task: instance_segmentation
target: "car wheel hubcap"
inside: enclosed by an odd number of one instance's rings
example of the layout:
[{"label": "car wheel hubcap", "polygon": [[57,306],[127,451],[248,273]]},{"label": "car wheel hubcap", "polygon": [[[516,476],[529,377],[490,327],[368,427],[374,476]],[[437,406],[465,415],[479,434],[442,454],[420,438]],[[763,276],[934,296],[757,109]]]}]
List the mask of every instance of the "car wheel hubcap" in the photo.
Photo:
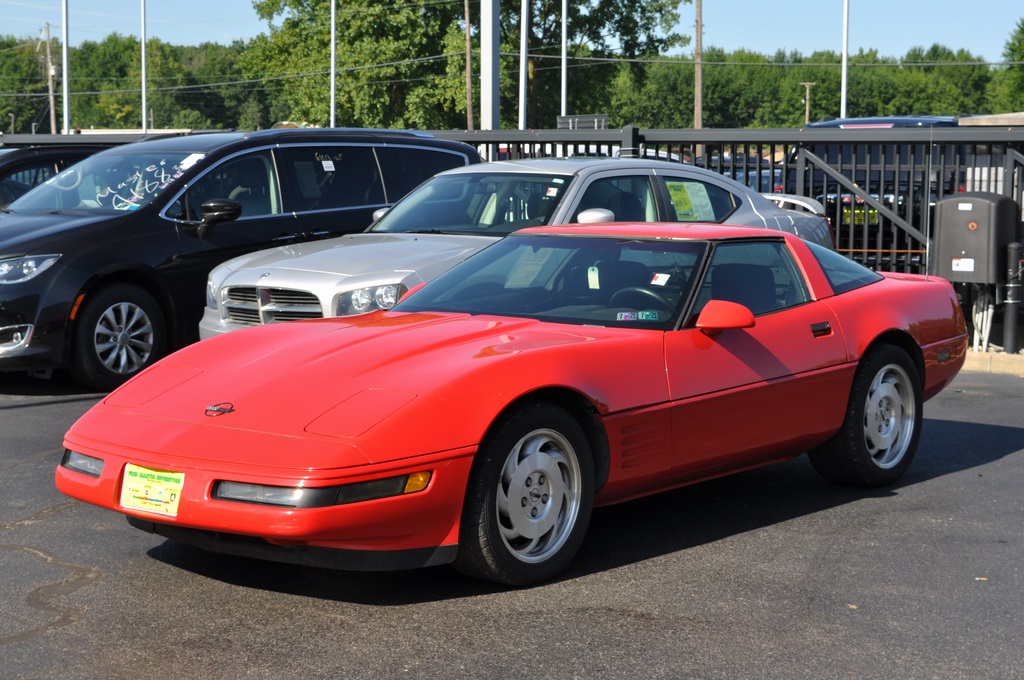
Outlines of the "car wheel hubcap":
[{"label": "car wheel hubcap", "polygon": [[880,468],[890,468],[898,464],[908,449],[915,424],[915,406],[911,381],[903,369],[895,365],[890,365],[880,370],[873,380],[867,395],[864,422],[865,441],[869,455]]},{"label": "car wheel hubcap", "polygon": [[121,374],[129,374],[137,372],[146,364],[152,353],[154,337],[154,330],[150,319],[142,308],[132,303],[122,302],[111,306],[103,312],[96,325],[94,337],[94,346],[96,353],[104,367],[114,373]]},{"label": "car wheel hubcap", "polygon": [[513,555],[523,562],[534,563],[548,559],[562,547],[571,533],[579,512],[581,487],[579,463],[572,445],[558,432],[544,429],[532,432],[520,440],[507,457],[498,483],[496,506],[501,539]]}]

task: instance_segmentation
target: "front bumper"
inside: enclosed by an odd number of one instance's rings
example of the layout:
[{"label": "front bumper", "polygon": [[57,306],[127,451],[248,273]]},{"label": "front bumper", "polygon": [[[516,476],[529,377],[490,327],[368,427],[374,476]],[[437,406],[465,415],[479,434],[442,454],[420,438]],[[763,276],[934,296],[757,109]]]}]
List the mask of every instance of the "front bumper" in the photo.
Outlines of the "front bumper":
[{"label": "front bumper", "polygon": [[[338,470],[260,469],[242,465],[210,464],[182,459],[171,461],[133,452],[128,455],[113,454],[66,440],[69,449],[103,461],[102,470],[97,477],[60,465],[55,472],[56,487],[68,496],[127,515],[132,526],[212,551],[284,562],[354,570],[401,569],[438,564],[454,559],[463,500],[475,448],[421,457],[411,461]],[[414,493],[326,507],[298,508],[222,499],[213,496],[215,484],[222,480],[264,485],[313,488],[342,485],[392,477],[430,469],[432,477],[426,489]],[[120,498],[128,463],[185,475],[175,516],[124,507]]]}]

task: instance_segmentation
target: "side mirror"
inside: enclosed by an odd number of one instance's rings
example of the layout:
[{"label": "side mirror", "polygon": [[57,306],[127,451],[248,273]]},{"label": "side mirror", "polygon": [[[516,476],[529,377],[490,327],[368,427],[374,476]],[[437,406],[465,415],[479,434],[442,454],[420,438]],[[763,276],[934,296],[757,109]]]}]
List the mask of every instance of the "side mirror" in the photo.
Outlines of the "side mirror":
[{"label": "side mirror", "polygon": [[615,222],[615,216],[613,212],[609,210],[600,208],[592,208],[580,212],[577,217],[577,222],[581,224],[585,224],[611,222]]},{"label": "side mirror", "polygon": [[746,307],[737,303],[721,300],[710,300],[704,307],[698,317],[695,326],[708,336],[714,336],[728,329],[749,328],[755,326],[755,320],[752,312]]},{"label": "side mirror", "polygon": [[213,233],[214,226],[218,223],[232,221],[242,215],[242,207],[238,202],[228,199],[211,199],[201,205],[202,219],[198,231],[198,236],[205,239]]}]

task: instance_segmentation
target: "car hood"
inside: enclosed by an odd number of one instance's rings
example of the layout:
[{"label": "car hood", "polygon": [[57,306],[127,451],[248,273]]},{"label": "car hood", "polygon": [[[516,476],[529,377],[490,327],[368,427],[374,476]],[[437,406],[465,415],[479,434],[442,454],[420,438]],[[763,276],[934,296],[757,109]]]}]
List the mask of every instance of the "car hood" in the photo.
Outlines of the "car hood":
[{"label": "car hood", "polygon": [[347,277],[382,275],[394,280],[393,272],[419,271],[439,263],[445,263],[444,270],[497,240],[493,237],[452,235],[396,233],[359,233],[322,241],[316,241],[265,250],[236,258],[221,266],[232,273],[222,283],[233,285],[282,285],[324,275]]},{"label": "car hood", "polygon": [[0,246],[6,255],[12,255],[22,251],[27,254],[38,251],[50,245],[59,245],[59,241],[65,236],[78,230],[115,219],[127,213],[99,214],[74,211],[64,211],[53,213],[0,213]]},{"label": "car hood", "polygon": [[[359,466],[475,446],[495,415],[516,396],[545,385],[562,384],[594,398],[603,411],[666,398],[667,386],[620,379],[621,375],[664,375],[661,332],[642,332],[643,346],[638,346],[636,330],[583,327],[504,317],[381,312],[359,317],[279,324],[239,331],[200,342],[167,357],[108,396],[74,425],[68,441],[85,438],[136,451],[151,450],[241,465],[317,469]],[[586,366],[614,363],[621,372],[586,370]]]}]

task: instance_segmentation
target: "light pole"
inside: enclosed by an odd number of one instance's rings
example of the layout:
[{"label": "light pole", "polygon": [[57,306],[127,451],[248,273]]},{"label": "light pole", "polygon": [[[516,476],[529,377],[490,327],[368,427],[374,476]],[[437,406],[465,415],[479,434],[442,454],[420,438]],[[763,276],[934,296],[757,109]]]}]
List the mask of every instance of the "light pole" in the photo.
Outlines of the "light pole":
[{"label": "light pole", "polygon": [[800,84],[805,87],[805,124],[808,124],[810,121],[810,89],[817,83],[813,82],[801,82]]}]

